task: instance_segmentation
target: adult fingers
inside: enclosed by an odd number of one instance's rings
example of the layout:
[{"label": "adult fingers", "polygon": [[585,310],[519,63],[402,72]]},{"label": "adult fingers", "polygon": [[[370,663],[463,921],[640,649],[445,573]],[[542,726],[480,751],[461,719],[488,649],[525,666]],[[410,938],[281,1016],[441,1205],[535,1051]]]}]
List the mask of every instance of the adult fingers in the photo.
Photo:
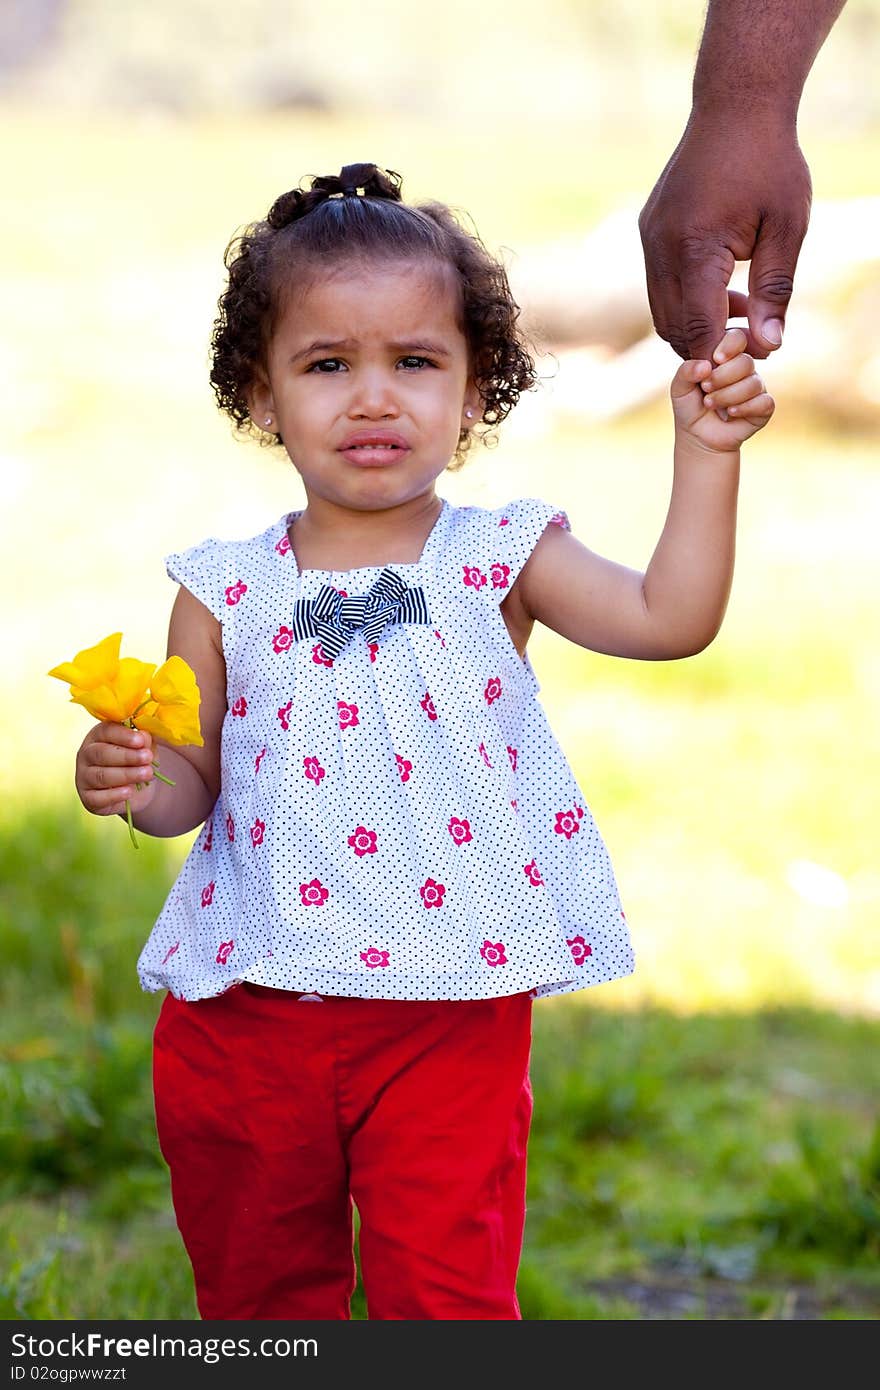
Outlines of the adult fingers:
[{"label": "adult fingers", "polygon": [[793,221],[774,212],[763,218],[750,263],[748,316],[751,340],[760,346],[760,355],[764,356],[781,345],[787,308],[793,291],[795,269],[806,229],[806,221]]},{"label": "adult fingers", "polygon": [[687,356],[696,359],[710,359],[724,332],[729,310],[729,296],[728,285],[735,266],[734,256],[728,247],[716,242],[710,243],[691,239],[682,247],[680,325],[680,333],[684,340]]}]

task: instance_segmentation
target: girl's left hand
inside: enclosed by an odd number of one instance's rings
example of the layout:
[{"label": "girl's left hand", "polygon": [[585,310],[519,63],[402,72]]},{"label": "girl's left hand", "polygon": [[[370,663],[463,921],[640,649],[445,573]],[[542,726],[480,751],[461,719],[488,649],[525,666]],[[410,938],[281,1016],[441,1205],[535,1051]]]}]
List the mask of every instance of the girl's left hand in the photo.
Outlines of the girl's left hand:
[{"label": "girl's left hand", "polygon": [[[736,451],[742,443],[766,424],[774,413],[775,403],[756,372],[753,358],[744,352],[748,337],[741,328],[727,329],[713,356],[713,362],[691,360],[683,362],[672,381],[670,390],[677,438],[690,436],[705,451],[724,453]],[[727,413],[726,421],[718,416],[718,410]]]}]

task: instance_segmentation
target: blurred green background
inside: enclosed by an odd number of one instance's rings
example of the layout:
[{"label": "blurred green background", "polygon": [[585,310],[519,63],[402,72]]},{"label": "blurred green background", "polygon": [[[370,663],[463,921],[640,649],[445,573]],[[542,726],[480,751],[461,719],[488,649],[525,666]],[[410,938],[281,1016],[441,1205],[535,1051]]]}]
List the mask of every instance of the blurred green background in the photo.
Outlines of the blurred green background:
[{"label": "blurred green background", "polygon": [[[664,521],[671,477],[671,418],[666,393],[678,359],[651,332],[634,220],[685,125],[702,6],[548,0],[539,15],[519,0],[428,10],[390,0],[371,6],[153,0],[149,7],[109,7],[95,0],[18,0],[0,15],[0,113],[5,144],[0,390],[5,398],[1,532],[5,561],[3,698],[0,1082],[0,1314],[9,1317],[191,1317],[195,1305],[151,1123],[148,1035],[161,998],[139,994],[134,960],[193,837],[130,849],[123,822],[87,817],[72,790],[73,757],[89,723],[45,671],[114,630],[124,631],[123,654],[161,661],[174,591],[161,557],[210,535],[251,535],[304,500],[287,460],[232,438],[208,388],[207,347],[229,238],[302,177],[368,159],[402,172],[407,198],[436,197],[468,211],[489,247],[505,256],[528,323],[540,337],[543,385],[440,491],[454,502],[493,505],[537,494],[568,510],[575,534],[593,549],[644,569]],[[535,1010],[535,1122],[521,1300],[526,1318],[877,1316],[880,1148],[875,1137],[880,996],[878,821],[877,505],[880,407],[878,207],[880,0],[850,0],[809,75],[798,126],[816,197],[783,350],[763,372],[778,402],[775,420],[744,449],[737,570],[725,625],[711,648],[689,661],[652,665],[589,654],[540,629],[529,647],[545,706],[611,850],[639,958],[636,976]],[[589,316],[591,287],[615,279],[619,304]]]}]

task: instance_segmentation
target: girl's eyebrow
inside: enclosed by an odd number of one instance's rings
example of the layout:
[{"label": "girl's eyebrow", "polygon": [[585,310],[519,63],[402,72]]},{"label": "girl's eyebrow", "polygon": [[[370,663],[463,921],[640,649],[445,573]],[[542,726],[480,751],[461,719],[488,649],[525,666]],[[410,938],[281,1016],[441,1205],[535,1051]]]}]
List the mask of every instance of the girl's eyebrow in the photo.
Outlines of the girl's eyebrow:
[{"label": "girl's eyebrow", "polygon": [[[452,355],[449,349],[438,343],[424,340],[416,341],[404,340],[406,341],[390,341],[386,346],[394,352],[411,354],[424,353],[433,356],[448,358]],[[305,357],[317,352],[349,351],[359,346],[357,340],[347,340],[325,341],[317,340],[292,355],[289,360],[289,364],[293,364]]]}]

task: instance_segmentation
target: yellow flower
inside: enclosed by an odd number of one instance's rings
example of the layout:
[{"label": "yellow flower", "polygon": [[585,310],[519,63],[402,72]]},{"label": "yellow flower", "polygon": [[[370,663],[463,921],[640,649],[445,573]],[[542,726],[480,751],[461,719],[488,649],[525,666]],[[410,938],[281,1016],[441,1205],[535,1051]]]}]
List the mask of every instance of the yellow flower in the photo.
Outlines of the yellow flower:
[{"label": "yellow flower", "polygon": [[142,662],[134,658],[123,658],[118,662],[115,676],[107,682],[90,688],[71,687],[71,701],[80,704],[90,713],[100,720],[120,723],[131,718],[145,699],[152,675],[156,668],[154,664]]},{"label": "yellow flower", "polygon": [[134,718],[135,726],[156,736],[173,745],[188,745],[203,746],[199,718],[200,694],[194,672],[181,657],[173,655],[155,672],[150,683],[150,700]]},{"label": "yellow flower", "polygon": [[109,636],[93,647],[80,651],[72,662],[63,663],[49,672],[50,676],[56,677],[81,690],[90,690],[100,686],[108,685],[115,679],[119,664],[119,650],[122,634],[116,633]]},{"label": "yellow flower", "polygon": [[[200,693],[194,672],[182,658],[173,655],[160,667],[131,658],[118,657],[122,634],[116,632],[94,646],[78,653],[74,660],[55,667],[48,674],[69,683],[71,701],[79,704],[99,720],[124,724],[154,734],[169,744],[203,746],[199,720]],[[133,827],[130,801],[125,801],[131,844],[138,847]],[[160,772],[155,758],[153,765],[157,779],[173,787],[175,783]]]}]

